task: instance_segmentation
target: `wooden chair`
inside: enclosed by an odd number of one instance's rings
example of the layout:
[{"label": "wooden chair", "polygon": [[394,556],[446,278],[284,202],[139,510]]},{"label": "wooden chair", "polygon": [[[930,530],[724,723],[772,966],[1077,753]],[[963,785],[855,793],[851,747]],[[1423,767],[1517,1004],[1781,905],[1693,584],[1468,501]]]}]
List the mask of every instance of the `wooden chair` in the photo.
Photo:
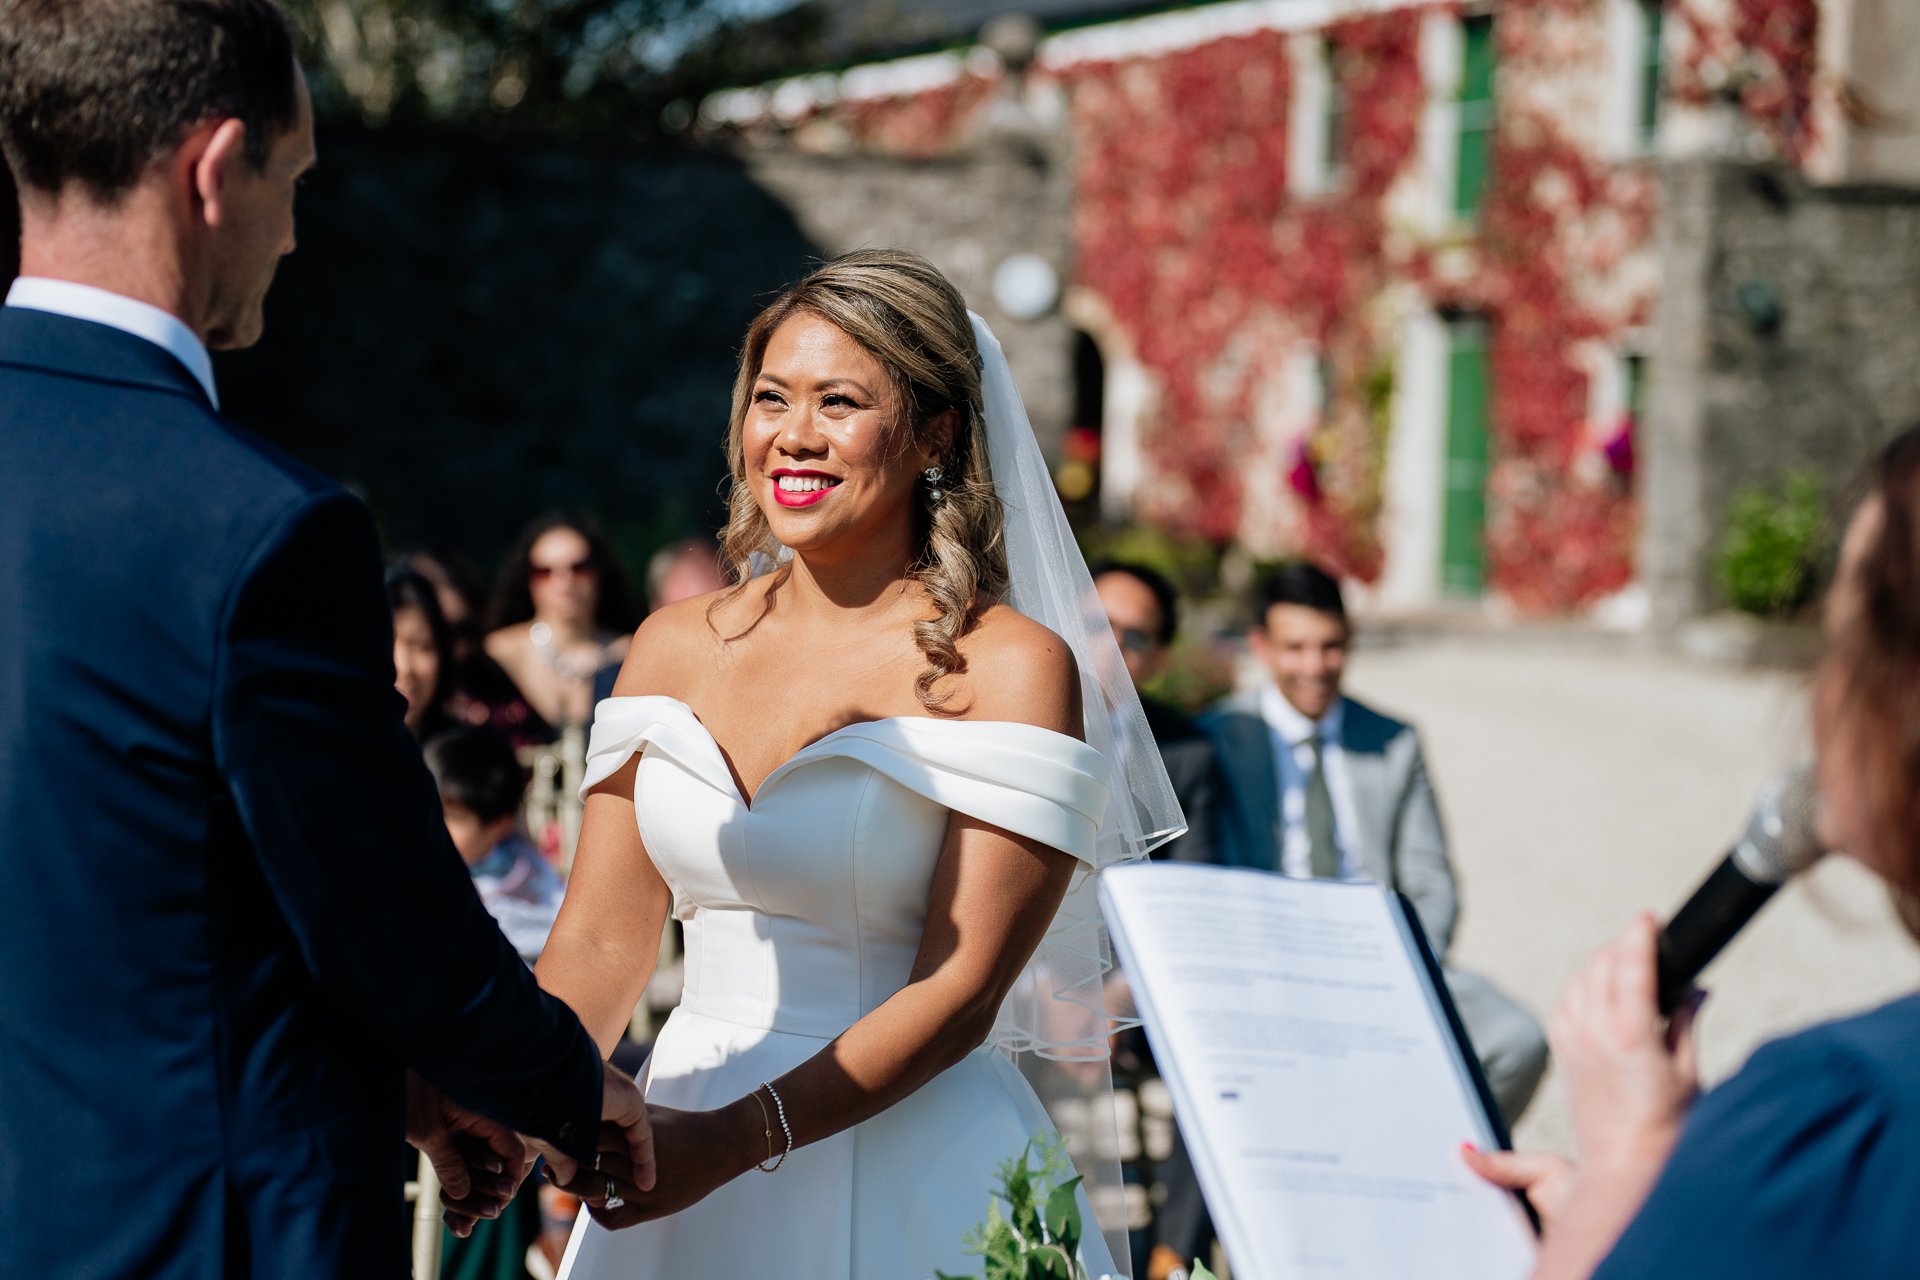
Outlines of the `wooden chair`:
[{"label": "wooden chair", "polygon": [[414,1224],[412,1248],[412,1273],[414,1280],[439,1280],[443,1234],[443,1209],[440,1198],[441,1185],[433,1165],[424,1153],[419,1156],[417,1181],[406,1183],[405,1197],[414,1205]]}]

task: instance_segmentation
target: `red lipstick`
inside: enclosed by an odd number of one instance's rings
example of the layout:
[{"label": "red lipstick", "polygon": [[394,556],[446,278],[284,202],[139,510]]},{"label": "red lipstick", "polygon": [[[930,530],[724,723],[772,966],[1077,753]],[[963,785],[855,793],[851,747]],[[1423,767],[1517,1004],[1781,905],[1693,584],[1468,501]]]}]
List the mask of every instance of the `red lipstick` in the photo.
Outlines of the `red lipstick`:
[{"label": "red lipstick", "polygon": [[[783,468],[771,473],[775,500],[783,507],[794,508],[811,506],[827,497],[841,482],[841,477],[818,471]],[[789,478],[794,487],[784,487],[782,481]]]}]

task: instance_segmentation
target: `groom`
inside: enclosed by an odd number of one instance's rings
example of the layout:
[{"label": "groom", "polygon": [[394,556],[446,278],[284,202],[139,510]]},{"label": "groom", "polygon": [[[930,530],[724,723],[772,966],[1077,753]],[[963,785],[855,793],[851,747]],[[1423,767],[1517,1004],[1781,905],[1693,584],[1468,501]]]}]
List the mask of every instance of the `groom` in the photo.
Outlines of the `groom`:
[{"label": "groom", "polygon": [[572,1010],[541,991],[482,906],[447,836],[433,782],[401,720],[377,540],[357,500],[222,419],[207,350],[252,344],[277,260],[293,248],[293,187],[314,159],[311,108],[284,19],[268,0],[0,0],[0,141],[21,193],[22,271],[0,313],[0,1254],[0,1274],[81,1278],[402,1277],[406,1269],[402,1131],[434,1156],[456,1208],[488,1214],[525,1174],[523,1132],[567,1175],[594,1151],[603,1117],[621,1126],[644,1164],[650,1141],[638,1089],[601,1059]]}]

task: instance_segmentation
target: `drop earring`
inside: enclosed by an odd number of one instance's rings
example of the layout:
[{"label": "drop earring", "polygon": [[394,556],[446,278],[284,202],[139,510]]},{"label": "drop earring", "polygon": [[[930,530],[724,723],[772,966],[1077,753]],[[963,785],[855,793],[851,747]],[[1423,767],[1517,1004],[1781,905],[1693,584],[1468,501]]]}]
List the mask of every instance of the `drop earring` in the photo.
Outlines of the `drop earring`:
[{"label": "drop earring", "polygon": [[936,505],[940,504],[946,496],[941,487],[943,472],[941,467],[936,465],[928,468],[922,473],[929,486],[929,499],[931,504]]}]

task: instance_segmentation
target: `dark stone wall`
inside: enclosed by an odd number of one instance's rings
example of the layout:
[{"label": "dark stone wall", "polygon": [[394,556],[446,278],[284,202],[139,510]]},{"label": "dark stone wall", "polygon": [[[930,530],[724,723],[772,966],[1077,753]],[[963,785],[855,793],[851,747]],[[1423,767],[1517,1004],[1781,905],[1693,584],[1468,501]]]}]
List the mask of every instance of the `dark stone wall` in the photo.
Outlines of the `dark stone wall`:
[{"label": "dark stone wall", "polygon": [[1644,512],[1640,572],[1652,595],[1654,625],[1663,631],[1722,605],[1711,569],[1728,499],[1746,484],[1773,484],[1790,468],[1811,467],[1825,478],[1836,518],[1878,446],[1920,417],[1920,189],[1900,187],[1811,187],[1789,170],[1700,159],[1668,165],[1658,238],[1663,276],[1646,425],[1641,443]]},{"label": "dark stone wall", "polygon": [[256,348],[216,357],[225,406],[234,418],[365,495],[390,543],[436,542],[488,563],[528,518],[553,505],[581,506],[606,523],[636,572],[651,549],[692,529],[716,527],[725,514],[717,490],[737,343],[767,294],[800,274],[813,249],[784,208],[761,190],[734,159],[653,147],[504,146],[470,135],[323,134],[320,163],[299,198],[299,250],[284,261],[267,306],[267,334]]}]

